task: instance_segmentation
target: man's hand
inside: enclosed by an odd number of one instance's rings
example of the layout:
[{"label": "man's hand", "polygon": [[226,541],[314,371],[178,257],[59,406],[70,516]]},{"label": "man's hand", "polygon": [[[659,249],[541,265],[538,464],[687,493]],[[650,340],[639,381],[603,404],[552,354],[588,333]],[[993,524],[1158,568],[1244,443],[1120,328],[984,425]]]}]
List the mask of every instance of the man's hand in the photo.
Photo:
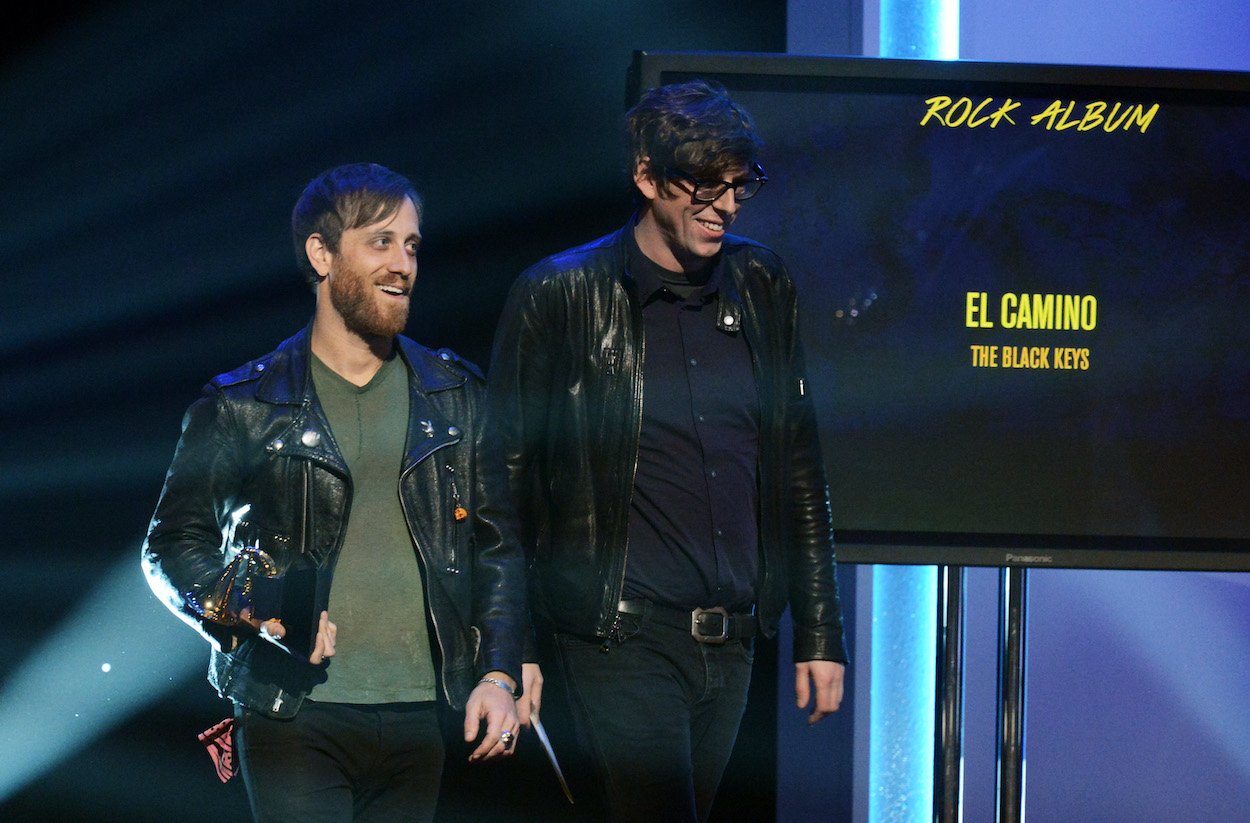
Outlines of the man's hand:
[{"label": "man's hand", "polygon": [[309,658],[309,664],[318,665],[325,659],[334,656],[335,652],[337,626],[328,619],[328,612],[323,611],[320,616],[318,628],[313,650]]},{"label": "man's hand", "polygon": [[796,704],[799,709],[806,708],[811,703],[813,686],[815,699],[808,720],[809,725],[817,722],[827,715],[838,710],[843,694],[845,665],[831,661],[813,660],[795,663],[796,675],[795,684]]},{"label": "man's hand", "polygon": [[[312,665],[320,665],[324,660],[334,656],[335,652],[337,626],[328,619],[328,612],[323,611],[320,616],[318,628],[313,650],[307,661]],[[280,642],[287,631],[278,619],[272,619],[261,621],[251,618],[249,610],[245,609],[240,616],[240,620],[252,626],[258,633],[260,637],[273,643],[289,653],[289,649]]]},{"label": "man's hand", "polygon": [[522,668],[523,684],[523,695],[517,702],[517,715],[520,725],[529,727],[531,716],[538,716],[541,704],[543,677],[539,665],[535,663],[524,663]]},{"label": "man's hand", "polygon": [[[466,704],[464,727],[464,740],[471,743],[481,731],[481,742],[468,758],[470,762],[512,755],[520,729],[517,717],[516,703],[509,692],[490,682],[480,682],[471,693]],[[511,690],[515,688],[515,682],[503,672],[493,671],[485,676],[505,682]],[[506,731],[509,735],[506,745],[501,735]]]}]

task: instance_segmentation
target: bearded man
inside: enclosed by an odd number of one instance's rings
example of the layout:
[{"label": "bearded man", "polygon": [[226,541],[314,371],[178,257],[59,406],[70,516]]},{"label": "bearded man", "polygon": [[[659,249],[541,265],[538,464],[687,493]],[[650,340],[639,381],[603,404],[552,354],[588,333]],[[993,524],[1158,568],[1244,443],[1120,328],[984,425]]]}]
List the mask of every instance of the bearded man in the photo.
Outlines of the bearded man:
[{"label": "bearded man", "polygon": [[168,608],[211,641],[209,680],[234,705],[233,731],[250,803],[257,820],[432,820],[447,747],[442,720],[459,711],[470,761],[510,755],[517,735],[526,585],[504,468],[484,446],[479,418],[484,388],[482,373],[447,349],[432,351],[403,336],[417,267],[422,205],[409,180],[377,164],[353,164],[329,169],[307,184],[291,215],[297,260],[317,298],[312,323],[270,353],[210,380],[184,417],[182,433],[142,550],[142,564],[152,589]]}]

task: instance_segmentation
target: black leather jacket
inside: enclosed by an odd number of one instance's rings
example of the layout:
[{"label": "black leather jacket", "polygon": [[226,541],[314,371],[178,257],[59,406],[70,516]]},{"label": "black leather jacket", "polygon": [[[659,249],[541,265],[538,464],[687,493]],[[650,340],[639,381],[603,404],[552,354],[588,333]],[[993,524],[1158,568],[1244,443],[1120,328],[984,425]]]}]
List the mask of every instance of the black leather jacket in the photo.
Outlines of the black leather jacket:
[{"label": "black leather jacket", "polygon": [[[307,691],[323,676],[321,669],[296,660],[269,642],[200,618],[189,606],[186,595],[198,596],[220,575],[232,545],[257,540],[289,567],[282,597],[281,617],[290,637],[314,637],[317,617],[327,605],[335,563],[346,529],[352,491],[350,473],[330,431],[309,375],[309,331],[307,327],[269,354],[213,379],[185,415],[182,434],[142,550],[143,567],[153,591],[174,613],[200,631],[212,642],[209,679],[224,697],[276,717],[294,716]],[[490,670],[506,672],[520,685],[521,639],[525,624],[524,569],[503,467],[497,450],[484,450],[480,412],[484,383],[479,372],[447,350],[434,352],[399,336],[398,349],[410,371],[410,417],[407,445],[398,482],[402,508],[420,558],[443,695],[452,707],[462,708],[478,677]],[[452,510],[457,497],[470,514],[458,522]]]},{"label": "black leather jacket", "polygon": [[[635,282],[628,272],[627,226],[618,232],[543,260],[523,273],[513,285],[496,334],[489,377],[488,418],[493,438],[503,444],[533,576],[531,600],[559,631],[607,637],[616,617],[627,561],[627,520],[634,479],[643,402],[642,367],[645,345]],[[757,606],[763,632],[771,637],[788,602],[795,627],[794,660],[847,660],[837,588],[829,500],[811,399],[806,393],[795,287],[779,258],[771,250],[739,236],[726,235],[720,257],[725,270],[718,306],[720,328],[746,334],[760,397],[761,431],[759,456],[761,569]]]}]

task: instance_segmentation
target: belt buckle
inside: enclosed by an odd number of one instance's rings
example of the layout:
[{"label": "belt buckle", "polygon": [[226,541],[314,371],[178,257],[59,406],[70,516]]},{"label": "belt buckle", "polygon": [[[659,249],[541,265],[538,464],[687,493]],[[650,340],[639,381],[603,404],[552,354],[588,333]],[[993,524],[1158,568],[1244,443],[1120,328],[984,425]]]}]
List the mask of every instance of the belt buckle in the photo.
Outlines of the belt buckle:
[{"label": "belt buckle", "polygon": [[[715,607],[708,609],[696,608],[691,613],[691,633],[696,642],[710,644],[724,644],[728,639],[730,615],[724,607]],[[700,621],[703,616],[709,614],[718,614],[721,618],[721,628],[719,634],[705,634],[700,631]]]}]

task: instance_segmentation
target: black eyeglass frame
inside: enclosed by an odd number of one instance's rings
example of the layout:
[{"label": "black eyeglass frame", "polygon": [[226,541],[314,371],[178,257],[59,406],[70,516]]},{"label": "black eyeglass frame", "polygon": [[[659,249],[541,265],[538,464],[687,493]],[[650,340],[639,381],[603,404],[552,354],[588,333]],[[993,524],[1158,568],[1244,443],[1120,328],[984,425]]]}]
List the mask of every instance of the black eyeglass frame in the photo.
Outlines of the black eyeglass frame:
[{"label": "black eyeglass frame", "polygon": [[[690,195],[695,202],[704,203],[713,203],[729,189],[734,189],[735,200],[739,202],[747,200],[756,195],[767,181],[768,177],[759,163],[752,163],[756,176],[733,181],[717,180],[701,180],[679,169],[673,168],[665,168],[665,178],[675,177],[690,185]],[[713,196],[707,196],[706,190],[714,188]],[[706,191],[701,197],[700,190]]]}]

